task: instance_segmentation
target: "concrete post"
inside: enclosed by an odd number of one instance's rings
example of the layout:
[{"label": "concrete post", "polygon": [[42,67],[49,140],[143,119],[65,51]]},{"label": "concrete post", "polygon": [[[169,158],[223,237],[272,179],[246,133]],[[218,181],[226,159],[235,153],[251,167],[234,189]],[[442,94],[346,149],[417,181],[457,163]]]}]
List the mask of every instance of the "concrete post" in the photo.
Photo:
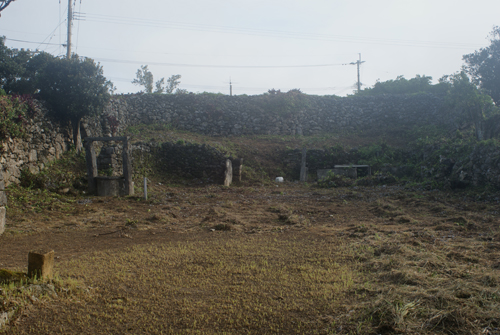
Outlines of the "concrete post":
[{"label": "concrete post", "polygon": [[86,163],[88,182],[88,190],[89,194],[96,194],[96,183],[95,178],[98,174],[96,155],[94,147],[92,140],[85,140]]},{"label": "concrete post", "polygon": [[38,250],[29,252],[28,257],[28,277],[46,278],[51,279],[53,278],[54,256],[54,251],[52,250],[50,251]]},{"label": "concrete post", "polygon": [[232,182],[233,172],[231,159],[227,159],[226,162],[226,168],[224,178],[224,186],[230,186]]}]

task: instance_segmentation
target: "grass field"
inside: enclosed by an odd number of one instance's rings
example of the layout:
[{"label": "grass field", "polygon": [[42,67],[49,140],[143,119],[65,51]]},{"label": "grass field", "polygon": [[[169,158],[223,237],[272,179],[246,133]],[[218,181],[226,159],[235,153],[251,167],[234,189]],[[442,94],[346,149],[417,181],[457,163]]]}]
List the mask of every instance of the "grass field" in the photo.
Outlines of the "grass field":
[{"label": "grass field", "polygon": [[[403,188],[399,186],[323,189],[292,183],[278,185],[230,187],[175,187],[156,184],[151,186],[151,199],[78,197],[60,207],[56,195],[13,193],[18,197],[44,197],[47,205],[26,207],[13,199],[11,212],[18,214],[0,240],[1,267],[24,271],[26,253],[30,248],[43,246],[55,249],[57,278],[53,291],[34,290],[35,285],[3,285],[0,297],[3,310],[19,308],[3,332],[9,334],[140,334],[498,334],[500,325],[500,204],[474,201],[465,194]],[[36,217],[51,217],[33,228]]]}]

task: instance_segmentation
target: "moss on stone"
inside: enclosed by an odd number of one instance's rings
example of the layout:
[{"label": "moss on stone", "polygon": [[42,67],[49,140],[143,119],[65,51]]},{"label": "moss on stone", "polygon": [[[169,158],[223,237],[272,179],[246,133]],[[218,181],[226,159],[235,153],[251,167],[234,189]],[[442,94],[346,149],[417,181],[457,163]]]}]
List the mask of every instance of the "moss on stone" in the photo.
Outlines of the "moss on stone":
[{"label": "moss on stone", "polygon": [[27,277],[25,273],[12,271],[3,269],[0,269],[0,284],[4,284],[14,282],[16,282],[27,279]]}]

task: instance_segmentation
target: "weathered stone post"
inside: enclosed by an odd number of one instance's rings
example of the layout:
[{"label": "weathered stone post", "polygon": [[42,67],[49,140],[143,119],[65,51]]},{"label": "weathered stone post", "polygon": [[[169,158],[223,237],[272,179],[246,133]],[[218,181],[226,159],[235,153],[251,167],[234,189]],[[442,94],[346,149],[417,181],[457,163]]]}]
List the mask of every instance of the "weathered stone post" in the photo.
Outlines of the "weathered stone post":
[{"label": "weathered stone post", "polygon": [[122,153],[123,169],[123,173],[125,181],[125,194],[128,195],[134,195],[134,189],[132,179],[132,167],[130,151],[130,142],[129,142],[127,137],[126,136],[123,140],[123,149]]},{"label": "weathered stone post", "polygon": [[238,158],[234,160],[233,174],[233,178],[241,182],[242,178],[242,172],[243,162],[243,158]]},{"label": "weathered stone post", "polygon": [[306,182],[307,180],[307,174],[306,159],[306,155],[307,149],[303,147],[302,154],[301,168],[300,175],[300,181],[302,182]]},{"label": "weathered stone post", "polygon": [[36,276],[36,278],[45,278],[52,279],[53,277],[54,255],[54,251],[37,250],[29,252],[28,257],[28,276],[32,278]]},{"label": "weathered stone post", "polygon": [[232,182],[233,172],[231,159],[226,159],[226,168],[224,176],[224,186],[230,186]]},{"label": "weathered stone post", "polygon": [[85,139],[86,164],[88,181],[88,191],[91,195],[96,193],[96,182],[95,177],[98,177],[98,172],[96,160],[96,155],[93,143],[93,140]]},{"label": "weathered stone post", "polygon": [[0,182],[0,235],[2,235],[5,230],[6,218],[6,210],[5,206],[7,205],[7,199],[5,193],[5,185],[3,180],[1,181]]}]

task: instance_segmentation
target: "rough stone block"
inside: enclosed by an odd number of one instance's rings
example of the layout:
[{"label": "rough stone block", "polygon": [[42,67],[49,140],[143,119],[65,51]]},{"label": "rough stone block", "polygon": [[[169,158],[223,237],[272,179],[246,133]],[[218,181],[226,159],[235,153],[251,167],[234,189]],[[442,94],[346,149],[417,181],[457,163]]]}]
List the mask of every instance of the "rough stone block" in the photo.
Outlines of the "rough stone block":
[{"label": "rough stone block", "polygon": [[129,195],[125,193],[124,177],[109,177],[99,176],[94,179],[96,180],[97,194],[99,196],[118,196]]},{"label": "rough stone block", "polygon": [[31,150],[30,151],[28,157],[29,162],[36,162],[38,158],[37,153],[38,152],[34,149],[33,149]]},{"label": "rough stone block", "polygon": [[243,159],[244,158],[238,158],[234,160],[233,173],[233,178],[241,182],[242,175]]},{"label": "rough stone block", "polygon": [[5,230],[6,220],[6,211],[5,207],[0,207],[0,235],[2,235]]},{"label": "rough stone block", "polygon": [[0,206],[6,206],[7,204],[7,198],[5,192],[5,185],[4,181],[0,181]]},{"label": "rough stone block", "polygon": [[28,277],[46,278],[51,279],[53,278],[54,256],[54,251],[37,250],[29,252],[28,257]]},{"label": "rough stone block", "polygon": [[232,164],[231,160],[227,159],[226,162],[226,168],[224,176],[224,186],[230,186],[232,182],[233,172],[232,168]]}]

